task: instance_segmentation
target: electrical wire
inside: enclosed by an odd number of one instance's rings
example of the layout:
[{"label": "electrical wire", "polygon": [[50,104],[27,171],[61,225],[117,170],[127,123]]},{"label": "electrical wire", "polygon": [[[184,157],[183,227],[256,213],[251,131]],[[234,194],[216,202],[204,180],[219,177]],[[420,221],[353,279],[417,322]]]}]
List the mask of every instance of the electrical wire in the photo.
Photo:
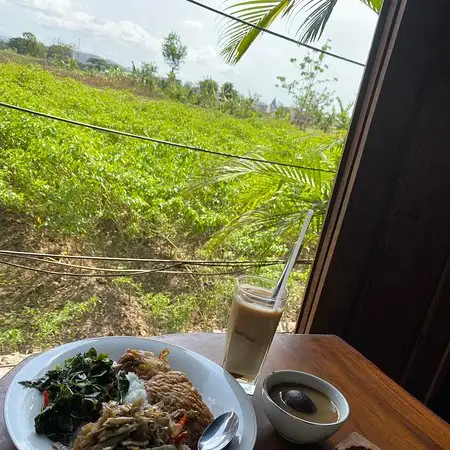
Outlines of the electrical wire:
[{"label": "electrical wire", "polygon": [[[41,258],[37,258],[29,256],[7,256],[13,258],[25,259],[31,261],[41,262],[41,263],[60,266],[79,269],[86,270],[97,271],[101,271],[115,273],[134,273],[138,272],[145,271],[144,269],[122,269],[99,267],[78,265],[76,264],[65,263],[58,261],[50,260]],[[180,263],[176,265],[181,265]]]},{"label": "electrical wire", "polygon": [[244,270],[223,272],[205,272],[183,271],[174,271],[161,269],[157,269],[150,271],[143,271],[136,273],[101,274],[82,274],[59,272],[25,266],[0,260],[0,265],[3,264],[31,271],[53,275],[69,276],[82,278],[85,277],[92,277],[99,278],[106,277],[110,278],[119,277],[126,277],[143,275],[151,273],[174,274],[180,275],[201,276],[229,276],[243,273]]},{"label": "electrical wire", "polygon": [[[101,278],[126,277],[137,276],[155,273],[202,276],[222,276],[235,275],[256,267],[264,267],[283,263],[283,261],[261,262],[242,261],[230,262],[221,261],[218,266],[207,261],[197,261],[157,260],[147,260],[155,264],[155,261],[159,263],[164,262],[165,266],[153,269],[118,269],[99,267],[90,267],[57,261],[50,259],[44,259],[34,255],[43,255],[61,258],[73,258],[92,259],[88,256],[43,254],[0,250],[0,264],[6,265],[26,270],[53,275],[73,277],[88,277]],[[40,263],[84,270],[106,272],[108,273],[87,273],[64,272],[45,269],[5,261],[2,257],[24,259]],[[236,270],[231,271],[211,272],[185,271],[178,271],[166,270],[185,265],[183,266],[187,267],[191,265],[198,265],[201,267],[213,266],[214,267],[236,267]],[[104,257],[108,260],[133,261],[131,262],[143,261],[137,258],[114,258]],[[296,263],[305,264],[311,264],[313,261],[301,260]],[[103,257],[92,257],[95,259],[99,258],[103,260]]]},{"label": "electrical wire", "polygon": [[[41,258],[45,257],[50,258],[66,259],[89,260],[106,261],[129,262],[152,263],[159,263],[163,264],[174,263],[182,265],[213,266],[236,266],[241,265],[250,266],[254,265],[258,266],[275,265],[285,264],[284,260],[251,261],[247,260],[240,261],[238,260],[231,261],[221,260],[210,261],[198,260],[178,260],[164,259],[142,258],[111,257],[105,256],[70,255],[49,253],[27,252],[8,250],[0,250],[0,255],[11,256],[25,256],[37,258]],[[299,264],[312,264],[312,260],[303,259],[296,262]]]},{"label": "electrical wire", "polygon": [[[89,266],[78,265],[69,263],[65,263],[57,261],[20,255],[21,256],[14,256],[8,255],[7,258],[18,258],[45,264],[54,265],[84,270],[97,271],[105,272],[116,273],[123,275],[127,273],[131,275],[138,273],[146,273],[147,271],[143,269],[123,269]],[[259,264],[250,263],[246,265],[237,265],[242,270],[247,270],[251,268],[260,267],[266,267],[265,263]],[[183,265],[174,260],[173,262],[175,266],[181,266]],[[2,256],[0,254],[0,262]],[[164,270],[160,268],[156,270]],[[226,266],[218,266],[221,267],[228,267]],[[163,272],[168,273],[167,270]]]},{"label": "electrical wire", "polygon": [[[179,271],[165,270],[166,268],[139,271],[135,272],[122,272],[103,274],[88,274],[64,272],[58,272],[29,266],[21,265],[5,261],[0,259],[0,265],[3,264],[14,267],[46,274],[83,278],[84,277],[104,278],[125,277],[137,276],[155,273],[184,275],[203,276],[227,276],[236,275],[244,272],[250,267],[242,267],[238,270],[225,272],[208,272],[186,271]],[[177,264],[166,267],[170,268],[178,266]]]},{"label": "electrical wire", "polygon": [[88,274],[65,272],[60,272],[43,269],[9,262],[0,259],[0,264],[2,264],[14,267],[32,271],[54,275],[74,277],[87,277],[103,278],[126,277],[144,275],[152,273],[159,273],[164,272],[164,270],[179,266],[179,264],[173,264],[159,269],[143,270],[132,272],[123,272],[100,274]]},{"label": "electrical wire", "polygon": [[287,36],[270,30],[237,17],[224,12],[212,7],[206,5],[198,1],[194,0],[186,0],[186,1],[199,7],[229,19],[235,21],[263,32],[268,34],[282,39],[316,52],[320,52],[321,53],[337,59],[357,65],[361,67],[365,67],[365,64],[351,59],[346,57],[341,56],[301,42],[297,40]]},{"label": "electrical wire", "polygon": [[330,173],[336,173],[334,170],[310,167],[293,164],[274,161],[242,155],[238,155],[206,149],[201,147],[177,143],[156,138],[131,133],[96,125],[90,124],[45,113],[0,101],[0,106],[33,115],[62,122],[95,130],[119,135],[131,138],[143,140],[174,147],[229,158],[262,163],[260,164],[275,165],[285,167],[290,167],[305,170]]}]

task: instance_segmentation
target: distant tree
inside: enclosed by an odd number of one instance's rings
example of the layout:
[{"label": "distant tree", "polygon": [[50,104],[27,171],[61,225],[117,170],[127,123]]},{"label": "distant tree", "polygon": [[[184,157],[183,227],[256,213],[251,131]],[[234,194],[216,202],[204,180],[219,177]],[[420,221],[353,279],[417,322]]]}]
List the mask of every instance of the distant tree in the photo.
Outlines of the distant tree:
[{"label": "distant tree", "polygon": [[74,52],[73,47],[69,44],[59,43],[48,46],[47,57],[50,60],[61,62],[65,62],[67,63],[73,60],[73,56]]},{"label": "distant tree", "polygon": [[[294,64],[298,72],[298,78],[289,82],[284,76],[278,76],[279,86],[286,91],[293,99],[295,107],[292,111],[291,120],[302,129],[313,127],[326,131],[334,125],[335,107],[336,96],[333,91],[329,91],[325,86],[338,81],[337,78],[322,78],[329,66],[325,63],[325,53],[315,54],[308,52],[306,56],[300,61],[295,58],[291,58],[291,63]],[[330,48],[329,41],[322,46],[322,50],[329,51]]]},{"label": "distant tree", "polygon": [[0,50],[4,50],[8,48],[8,44],[7,41],[0,40]]},{"label": "distant tree", "polygon": [[199,82],[199,87],[200,91],[199,95],[200,103],[203,106],[210,107],[214,107],[218,105],[218,99],[219,87],[218,83],[214,80],[210,78],[206,78]]},{"label": "distant tree", "polygon": [[188,51],[186,46],[182,44],[180,38],[178,34],[174,32],[170,32],[168,36],[164,40],[162,46],[162,54],[166,63],[171,67],[171,73],[173,76],[179,71],[180,67],[185,61]]},{"label": "distant tree", "polygon": [[233,83],[229,82],[225,82],[221,87],[220,94],[222,100],[234,100],[238,98],[239,97],[239,93],[238,92],[234,87]]},{"label": "distant tree", "polygon": [[131,71],[133,77],[139,84],[143,85],[148,88],[152,91],[157,87],[158,80],[157,73],[157,65],[153,62],[147,63],[142,61],[140,68],[136,67],[133,61],[132,63],[132,73]]},{"label": "distant tree", "polygon": [[112,67],[118,66],[117,65],[109,63],[108,61],[102,58],[98,57],[91,57],[87,59],[86,64],[87,68],[92,69],[93,69],[100,72],[104,72],[108,70]]},{"label": "distant tree", "polygon": [[47,48],[43,43],[39,42],[34,34],[30,32],[24,32],[21,37],[16,37],[9,39],[7,46],[11,49],[15,50],[19,54],[26,55],[34,57],[45,58],[47,54]]}]

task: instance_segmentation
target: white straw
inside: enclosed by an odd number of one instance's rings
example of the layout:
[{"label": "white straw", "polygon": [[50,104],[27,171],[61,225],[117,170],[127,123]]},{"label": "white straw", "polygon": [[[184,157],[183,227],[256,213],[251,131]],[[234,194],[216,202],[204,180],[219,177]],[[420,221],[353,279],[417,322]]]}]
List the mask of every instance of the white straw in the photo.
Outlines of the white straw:
[{"label": "white straw", "polygon": [[282,274],[273,294],[275,298],[275,302],[274,307],[275,310],[280,309],[287,281],[293,268],[302,247],[303,241],[310,223],[313,216],[313,211],[309,209],[304,223],[298,239],[290,256],[283,270]]}]

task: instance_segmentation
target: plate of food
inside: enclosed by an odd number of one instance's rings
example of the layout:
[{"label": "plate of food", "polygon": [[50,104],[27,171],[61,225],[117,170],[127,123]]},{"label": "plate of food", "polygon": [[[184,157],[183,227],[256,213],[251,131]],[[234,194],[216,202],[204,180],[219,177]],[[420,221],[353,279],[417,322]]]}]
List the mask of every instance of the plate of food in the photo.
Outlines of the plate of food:
[{"label": "plate of food", "polygon": [[255,414],[252,404],[236,380],[219,366],[203,356],[183,348],[146,338],[124,337],[104,337],[84,340],[66,344],[43,353],[30,361],[17,373],[8,390],[5,401],[5,422],[11,438],[18,450],[196,450],[199,437],[213,418],[227,411],[235,411],[239,418],[239,430],[229,448],[233,450],[252,450],[255,442],[257,429]]}]

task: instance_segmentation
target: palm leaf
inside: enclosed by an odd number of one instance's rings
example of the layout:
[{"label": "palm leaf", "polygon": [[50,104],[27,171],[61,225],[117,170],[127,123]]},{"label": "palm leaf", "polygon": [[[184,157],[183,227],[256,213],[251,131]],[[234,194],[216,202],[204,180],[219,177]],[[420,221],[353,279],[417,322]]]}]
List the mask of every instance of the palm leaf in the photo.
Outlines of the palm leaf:
[{"label": "palm leaf", "polygon": [[360,0],[360,1],[374,11],[374,12],[379,13],[383,4],[383,0]]},{"label": "palm leaf", "polygon": [[308,13],[307,17],[298,29],[297,34],[301,42],[313,42],[320,38],[331,15],[338,0],[310,0],[305,2],[299,9],[304,10]]},{"label": "palm leaf", "polygon": [[[257,0],[249,0],[251,1],[240,2],[224,9],[226,12],[241,19],[263,28],[267,28],[280,16],[286,15],[294,5],[296,0],[277,0],[273,1]],[[221,54],[227,62],[234,64],[244,55],[250,46],[260,34],[261,31],[250,26],[235,21],[231,19],[226,19],[219,34],[219,41],[223,42]]]},{"label": "palm leaf", "polygon": [[[321,184],[323,173],[312,169],[318,168],[319,170],[321,166],[310,161],[308,163],[311,169],[303,169],[295,167],[281,166],[254,161],[242,160],[236,160],[227,165],[217,167],[217,168],[208,179],[200,181],[203,185],[208,184],[212,184],[223,181],[228,181],[235,178],[246,175],[256,175],[262,177],[266,177],[272,180],[276,179],[284,181],[288,181],[307,185],[314,187]],[[245,155],[265,160],[260,154],[254,154]],[[333,173],[327,173],[328,178],[333,178]]]},{"label": "palm leaf", "polygon": [[[306,43],[314,41],[320,38],[336,5],[337,0],[280,0],[276,1],[258,0],[251,0],[232,4],[225,9],[226,12],[240,19],[263,28],[268,29],[276,19],[288,16],[290,21],[294,20],[301,11],[307,12],[307,16],[298,29],[296,34],[301,42]],[[239,23],[231,19],[225,19],[219,34],[219,41],[221,45],[221,54],[227,62],[235,64],[240,60],[261,32],[249,25]],[[359,0],[378,14],[382,5],[382,0]]]}]

